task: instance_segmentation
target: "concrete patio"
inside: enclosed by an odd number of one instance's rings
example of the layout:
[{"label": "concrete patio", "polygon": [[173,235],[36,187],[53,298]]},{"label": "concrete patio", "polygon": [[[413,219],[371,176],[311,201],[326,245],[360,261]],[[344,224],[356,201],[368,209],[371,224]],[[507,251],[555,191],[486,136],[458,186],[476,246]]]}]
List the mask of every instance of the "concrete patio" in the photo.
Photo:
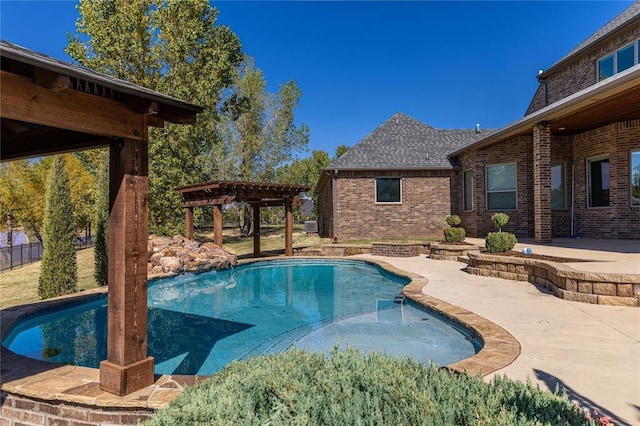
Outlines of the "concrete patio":
[{"label": "concrete patio", "polygon": [[[553,390],[558,386],[566,391],[570,399],[613,418],[616,425],[640,424],[640,308],[607,306],[565,301],[557,298],[544,289],[525,282],[470,275],[463,271],[466,264],[459,262],[430,260],[422,256],[401,258],[361,255],[357,257],[383,260],[400,269],[424,276],[429,282],[422,292],[469,310],[501,326],[514,336],[521,344],[521,355],[510,365],[488,376],[503,374],[515,379],[525,381],[529,379],[542,388]],[[553,245],[537,245],[525,240],[516,247],[517,251],[529,246],[536,253],[580,259],[589,259],[594,261],[571,264],[577,269],[599,272],[640,274],[640,241],[617,241],[569,239],[556,241]],[[481,246],[481,239],[466,239]]]}]

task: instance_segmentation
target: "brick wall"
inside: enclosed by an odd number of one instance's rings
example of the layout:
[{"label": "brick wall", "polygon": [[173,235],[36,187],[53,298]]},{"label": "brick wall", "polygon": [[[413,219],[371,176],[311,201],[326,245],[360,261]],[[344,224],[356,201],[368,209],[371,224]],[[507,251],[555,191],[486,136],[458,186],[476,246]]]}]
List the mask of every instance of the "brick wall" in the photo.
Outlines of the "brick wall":
[{"label": "brick wall", "polygon": [[603,57],[628,44],[640,36],[640,22],[639,22],[615,34],[611,35],[598,43],[592,46],[572,60],[562,65],[545,77],[547,84],[547,103],[545,105],[543,84],[538,88],[525,115],[528,115],[544,107],[592,85],[597,82],[597,61]]},{"label": "brick wall", "polygon": [[[337,182],[338,195],[337,206],[337,216],[338,236],[339,240],[358,238],[390,238],[399,237],[416,238],[441,237],[443,230],[446,226],[445,217],[452,214],[451,201],[451,194],[460,184],[452,184],[452,178],[456,173],[452,170],[438,171],[340,172]],[[402,204],[375,204],[375,181],[375,177],[402,177]]]},{"label": "brick wall", "polygon": [[572,142],[570,137],[552,136],[551,152],[552,164],[559,163],[564,164],[565,209],[552,209],[552,237],[567,237],[571,236],[571,211],[572,175],[573,158],[572,155]]},{"label": "brick wall", "polygon": [[15,426],[22,425],[26,426],[35,425],[80,426],[85,426],[105,424],[134,425],[149,419],[154,412],[150,410],[132,410],[112,408],[99,409],[95,407],[91,407],[31,399],[2,392],[0,397],[1,405],[0,425]]},{"label": "brick wall", "polygon": [[318,195],[318,231],[320,236],[332,238],[333,236],[333,182],[331,178],[328,178],[320,189]]},{"label": "brick wall", "polygon": [[[575,211],[576,235],[584,237],[623,239],[640,239],[640,206],[632,207],[630,201],[630,151],[640,151],[640,119],[624,122],[616,123],[574,136],[573,141],[573,150],[576,186]],[[605,207],[588,208],[588,188],[587,159],[597,157],[608,154],[610,163],[610,205]]]}]

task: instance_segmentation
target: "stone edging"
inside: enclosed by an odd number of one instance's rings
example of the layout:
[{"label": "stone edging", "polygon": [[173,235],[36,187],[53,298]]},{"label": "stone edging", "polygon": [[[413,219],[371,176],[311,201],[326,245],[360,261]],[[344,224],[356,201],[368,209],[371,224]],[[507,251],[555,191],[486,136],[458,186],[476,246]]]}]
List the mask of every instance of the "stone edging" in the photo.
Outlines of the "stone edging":
[{"label": "stone edging", "polygon": [[594,304],[636,307],[640,306],[640,274],[598,273],[577,270],[570,266],[560,263],[550,261],[517,257],[498,256],[485,253],[468,253],[469,265],[466,272],[474,275],[487,276],[511,280],[526,281],[543,286],[552,291],[555,296],[565,300]]},{"label": "stone edging", "polygon": [[[185,383],[192,383],[200,379],[196,376],[157,376],[155,384],[123,397],[113,395],[101,390],[99,384],[99,369],[51,363],[32,359],[16,354],[2,347],[2,368],[1,372],[2,412],[0,419],[11,419],[19,422],[38,418],[44,422],[55,421],[59,418],[72,418],[81,422],[134,424],[139,420],[145,420],[157,409],[163,408],[181,394]],[[505,330],[493,323],[473,313],[422,293],[423,288],[429,281],[422,276],[401,270],[385,262],[368,259],[357,260],[376,264],[396,274],[412,279],[402,292],[413,301],[444,316],[473,331],[483,341],[484,347],[477,355],[447,366],[456,371],[485,375],[507,366],[520,355],[519,342]],[[0,310],[0,339],[4,339],[18,320],[53,306],[83,301],[107,292],[107,288],[103,287],[80,293]],[[243,260],[242,264],[284,258],[278,257]],[[327,257],[307,257],[315,259],[322,259]]]}]

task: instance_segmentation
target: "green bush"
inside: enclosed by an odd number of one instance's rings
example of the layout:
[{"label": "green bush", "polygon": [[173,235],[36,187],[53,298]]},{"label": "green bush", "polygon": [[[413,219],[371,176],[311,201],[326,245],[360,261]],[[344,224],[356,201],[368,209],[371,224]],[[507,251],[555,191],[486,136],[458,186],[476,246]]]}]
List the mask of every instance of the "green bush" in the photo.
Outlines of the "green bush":
[{"label": "green bush", "polygon": [[497,213],[493,215],[492,215],[491,219],[494,225],[498,228],[499,232],[502,232],[502,228],[507,224],[509,220],[509,216],[507,214],[503,213]]},{"label": "green bush", "polygon": [[461,223],[461,218],[457,215],[451,215],[446,217],[446,221],[448,225],[452,227],[456,227],[460,225]]},{"label": "green bush", "polygon": [[445,241],[448,242],[463,242],[465,239],[465,229],[463,228],[446,228],[444,229],[444,233]]},{"label": "green bush", "polygon": [[529,383],[524,384],[499,376],[486,384],[480,376],[472,377],[440,369],[433,365],[428,367],[408,359],[401,360],[378,354],[363,355],[352,349],[341,352],[335,349],[328,356],[294,349],[277,355],[262,356],[231,364],[207,380],[185,389],[184,393],[163,410],[158,411],[146,424],[153,425],[217,424],[224,425],[380,425],[472,425],[588,425],[589,421],[582,410],[573,406],[565,397],[542,391]]},{"label": "green bush", "polygon": [[516,236],[514,234],[505,232],[496,232],[488,234],[485,240],[486,247],[488,252],[493,253],[499,253],[508,251],[513,249],[517,242]]}]

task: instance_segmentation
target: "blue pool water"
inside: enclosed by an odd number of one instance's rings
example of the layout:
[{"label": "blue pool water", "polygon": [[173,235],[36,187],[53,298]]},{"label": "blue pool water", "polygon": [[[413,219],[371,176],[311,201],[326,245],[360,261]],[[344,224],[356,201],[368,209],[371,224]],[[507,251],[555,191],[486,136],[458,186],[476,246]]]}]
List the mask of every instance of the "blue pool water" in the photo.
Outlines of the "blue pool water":
[{"label": "blue pool water", "polygon": [[[211,375],[233,360],[255,355],[280,352],[294,346],[311,350],[327,351],[337,345],[355,347],[366,351],[376,350],[398,356],[410,356],[424,363],[431,361],[443,366],[474,355],[481,346],[468,332],[417,306],[410,304],[394,303],[394,298],[409,281],[363,261],[335,260],[293,260],[259,262],[224,271],[182,276],[150,282],[148,290],[149,323],[148,338],[148,353],[155,357],[156,373]],[[106,358],[106,296],[99,296],[90,301],[69,305],[28,318],[18,324],[2,343],[12,351],[36,359],[94,367]]]}]

